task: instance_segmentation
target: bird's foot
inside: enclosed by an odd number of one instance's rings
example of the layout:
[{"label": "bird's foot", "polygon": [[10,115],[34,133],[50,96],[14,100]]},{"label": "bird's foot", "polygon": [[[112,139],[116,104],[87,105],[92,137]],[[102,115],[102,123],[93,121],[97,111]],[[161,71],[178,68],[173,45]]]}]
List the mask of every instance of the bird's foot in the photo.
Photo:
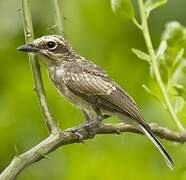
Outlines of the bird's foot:
[{"label": "bird's foot", "polygon": [[72,128],[67,129],[67,131],[68,131],[75,134],[81,142],[83,138],[83,136],[79,131],[83,128],[87,130],[85,131],[87,131],[90,138],[93,138],[95,136],[95,132],[94,129],[97,125],[98,127],[100,123],[104,118],[104,116],[96,116],[98,117],[94,120],[88,121],[85,123],[80,125],[80,126]]},{"label": "bird's foot", "polygon": [[101,115],[99,116],[97,116],[96,119],[88,121],[80,126],[78,127],[86,129],[88,133],[90,138],[93,138],[95,135],[95,129],[94,128],[100,125],[101,122],[105,117]]},{"label": "bird's foot", "polygon": [[92,127],[88,126],[83,127],[85,128],[87,132],[90,139],[94,138],[95,134],[95,131]]},{"label": "bird's foot", "polygon": [[73,128],[69,128],[64,131],[69,132],[75,134],[78,139],[79,142],[84,143],[83,140],[83,135],[78,131],[80,130],[79,127],[75,127]]}]

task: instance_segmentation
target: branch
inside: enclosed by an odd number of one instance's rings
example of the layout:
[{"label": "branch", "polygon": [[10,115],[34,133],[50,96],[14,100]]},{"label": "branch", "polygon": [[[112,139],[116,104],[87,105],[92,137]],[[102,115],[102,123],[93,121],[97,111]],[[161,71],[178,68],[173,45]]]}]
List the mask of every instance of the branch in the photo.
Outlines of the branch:
[{"label": "branch", "polygon": [[59,7],[59,0],[52,0],[52,1],[54,8],[55,23],[56,30],[57,34],[62,35],[63,35],[63,27],[62,22],[61,15]]},{"label": "branch", "polygon": [[[3,179],[10,180],[15,179],[20,172],[27,167],[32,164],[44,158],[47,158],[47,154],[55,150],[61,146],[63,146],[69,144],[78,143],[80,142],[78,138],[75,134],[68,131],[69,130],[65,130],[63,131],[59,130],[52,134],[34,147],[22,154],[14,157],[10,164],[5,169],[0,176],[0,179],[5,180]],[[140,134],[144,134],[136,128],[131,125],[127,125],[123,123],[119,123],[117,124],[108,124],[102,125],[99,127],[95,127],[94,130],[95,134],[117,134],[123,132],[130,132]],[[159,137],[173,142],[182,143],[186,142],[186,132],[174,132],[167,128],[165,128],[161,127],[156,124],[150,124],[151,128],[155,135]],[[79,132],[82,136],[82,140],[86,140],[92,138],[85,129],[81,128]]]},{"label": "branch", "polygon": [[[35,56],[34,55],[29,53],[28,55],[31,67],[34,83],[35,88],[34,89],[37,95],[39,103],[45,123],[46,124],[49,131],[50,132],[54,132],[58,129],[56,124],[49,110],[46,98],[46,96],[42,79],[40,68],[40,66]],[[34,39],[33,27],[32,23],[31,16],[28,4],[28,0],[23,0],[21,1],[22,17],[24,30],[25,38],[26,43],[29,43],[33,41]]]},{"label": "branch", "polygon": [[141,21],[141,29],[143,33],[143,34],[146,44],[151,60],[153,70],[154,76],[155,74],[155,79],[157,83],[160,88],[161,92],[163,96],[164,101],[168,111],[172,118],[175,122],[178,127],[181,131],[185,131],[185,129],[181,123],[172,106],[169,98],[167,90],[165,88],[160,74],[157,63],[157,60],[154,49],[153,47],[151,38],[148,26],[148,20],[147,22],[148,16],[145,12],[144,5],[144,4],[143,0],[138,0],[138,4],[140,13]]}]

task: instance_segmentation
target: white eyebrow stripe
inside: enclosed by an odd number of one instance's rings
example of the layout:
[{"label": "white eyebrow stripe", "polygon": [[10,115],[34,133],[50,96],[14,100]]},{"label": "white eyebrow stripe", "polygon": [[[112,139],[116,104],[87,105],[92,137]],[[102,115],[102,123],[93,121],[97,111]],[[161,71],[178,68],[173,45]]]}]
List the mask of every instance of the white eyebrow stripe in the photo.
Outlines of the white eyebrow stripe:
[{"label": "white eyebrow stripe", "polygon": [[34,40],[35,45],[36,44],[40,44],[44,42],[53,41],[61,44],[65,44],[63,39],[60,38],[55,36],[41,36],[43,37]]}]

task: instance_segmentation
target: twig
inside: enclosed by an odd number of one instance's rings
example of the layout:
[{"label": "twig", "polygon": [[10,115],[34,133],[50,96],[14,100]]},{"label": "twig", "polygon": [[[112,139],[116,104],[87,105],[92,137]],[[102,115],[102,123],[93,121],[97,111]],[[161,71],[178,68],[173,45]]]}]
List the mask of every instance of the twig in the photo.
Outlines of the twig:
[{"label": "twig", "polygon": [[61,15],[59,7],[60,7],[59,4],[59,0],[52,0],[52,1],[54,8],[55,23],[56,30],[57,34],[62,35],[63,35],[63,27],[62,22]]},{"label": "twig", "polygon": [[142,26],[140,24],[136,19],[137,18],[132,18],[133,23],[140,29],[142,30]]},{"label": "twig", "polygon": [[[28,54],[31,67],[34,83],[35,88],[34,89],[37,95],[39,103],[42,113],[43,117],[49,131],[50,132],[54,132],[58,129],[56,124],[49,110],[46,98],[46,93],[45,95],[44,87],[41,74],[40,67],[40,66],[36,58],[33,54]],[[33,28],[32,23],[31,16],[28,4],[28,0],[22,0],[21,3],[22,15],[24,31],[26,43],[29,43],[33,41],[34,37]]]},{"label": "twig", "polygon": [[[63,130],[65,131],[59,131],[55,133],[53,133],[33,148],[18,156],[15,156],[11,162],[2,173],[0,176],[0,180],[11,180],[15,179],[20,172],[28,166],[42,159],[47,157],[46,155],[51,152],[60,147],[69,144],[78,143],[79,141],[78,137],[74,134],[70,132]],[[94,128],[94,132],[97,134],[114,134],[112,133],[118,134],[118,132],[130,132],[139,134],[143,133],[136,128],[130,125],[128,125],[121,123],[117,123],[119,124],[109,124],[101,125],[100,127]],[[166,128],[161,127],[155,124],[151,124],[152,131],[158,136],[161,138],[171,141],[175,142],[182,143],[186,142],[186,132],[174,132]],[[82,140],[86,140],[92,138],[89,134],[85,129],[80,129],[79,133],[80,132],[82,136]]]},{"label": "twig", "polygon": [[144,4],[143,0],[138,0],[139,9],[140,11],[141,21],[141,25],[143,34],[147,47],[149,54],[151,58],[152,66],[156,81],[159,86],[163,96],[165,104],[166,104],[167,108],[168,111],[171,116],[180,130],[182,131],[186,130],[185,129],[181,123],[174,110],[171,104],[170,100],[168,96],[168,94],[164,86],[160,73],[158,68],[156,56],[154,50],[151,39],[149,30],[148,25],[147,19],[148,19],[146,12],[145,14]]}]

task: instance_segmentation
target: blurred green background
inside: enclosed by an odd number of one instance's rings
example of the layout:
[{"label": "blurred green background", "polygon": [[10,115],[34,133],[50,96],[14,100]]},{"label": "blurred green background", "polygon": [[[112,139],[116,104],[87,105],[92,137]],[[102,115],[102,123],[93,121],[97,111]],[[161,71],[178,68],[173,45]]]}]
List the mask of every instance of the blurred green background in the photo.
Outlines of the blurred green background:
[{"label": "blurred green background", "polygon": [[[141,86],[144,83],[156,89],[158,89],[149,77],[149,68],[146,62],[138,60],[135,55],[131,52],[131,48],[137,48],[146,51],[144,42],[141,34],[131,22],[122,19],[113,14],[111,9],[109,0],[61,0],[60,9],[64,17],[64,22],[65,36],[71,43],[78,53],[105,68],[112,78],[128,91],[131,96],[135,99],[145,118],[149,122],[155,122],[172,129],[176,130],[175,124],[159,103],[147,94]],[[82,180],[111,180],[115,179],[120,180],[158,180],[186,180],[186,146],[161,140],[172,156],[175,161],[176,166],[174,171],[170,171],[166,166],[158,151],[154,147],[144,136],[128,133],[120,135],[101,135],[83,144],[76,144],[68,145],[58,149],[49,155],[50,158],[36,163],[25,170],[18,176],[17,180],[52,180],[73,180],[77,179]],[[1,0],[0,5],[0,116],[0,171],[2,171],[11,160],[16,153],[15,146],[20,154],[35,145],[47,136],[47,131],[43,123],[37,100],[33,90],[33,83],[29,66],[27,55],[16,51],[16,49],[19,45],[24,44],[24,36],[22,27],[20,7],[20,0]],[[42,72],[50,107],[55,117],[59,121],[62,128],[70,127],[81,123],[83,118],[81,112],[72,106],[59,95],[48,77],[45,67],[42,64]],[[166,22],[173,20],[177,20],[186,26],[185,0],[170,0],[166,5],[154,11],[150,19],[150,28],[155,48],[158,46]],[[54,25],[54,19],[51,1],[47,0],[30,0],[32,12],[35,35],[37,37],[46,34],[54,34],[54,31],[47,29]],[[115,119],[109,119],[109,121],[119,122]],[[186,121],[182,122],[186,125]]]}]

